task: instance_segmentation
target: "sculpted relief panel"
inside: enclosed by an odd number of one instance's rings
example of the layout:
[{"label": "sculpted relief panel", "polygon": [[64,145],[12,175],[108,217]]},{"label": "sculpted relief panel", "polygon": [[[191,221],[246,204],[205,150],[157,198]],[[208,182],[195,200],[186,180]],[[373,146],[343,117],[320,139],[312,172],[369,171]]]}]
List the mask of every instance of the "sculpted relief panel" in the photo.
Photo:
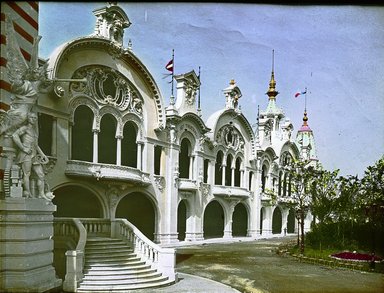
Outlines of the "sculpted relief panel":
[{"label": "sculpted relief panel", "polygon": [[127,111],[132,112],[142,117],[143,105],[143,99],[133,87],[126,78],[113,69],[102,66],[88,66],[78,69],[74,74],[74,78],[87,78],[87,83],[72,82],[70,85],[70,90],[72,97],[81,94],[94,98],[99,105],[111,105],[121,111]]}]

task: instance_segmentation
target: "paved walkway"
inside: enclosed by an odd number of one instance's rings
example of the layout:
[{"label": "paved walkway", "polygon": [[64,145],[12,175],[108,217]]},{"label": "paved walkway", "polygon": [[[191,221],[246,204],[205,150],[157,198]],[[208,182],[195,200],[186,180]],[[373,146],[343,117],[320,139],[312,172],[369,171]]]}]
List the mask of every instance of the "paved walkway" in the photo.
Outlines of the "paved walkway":
[{"label": "paved walkway", "polygon": [[159,288],[155,289],[135,290],[135,292],[139,293],[144,292],[148,293],[148,292],[171,293],[240,293],[240,292],[224,284],[205,278],[193,275],[182,273],[178,273],[179,280],[176,284],[166,287]]}]

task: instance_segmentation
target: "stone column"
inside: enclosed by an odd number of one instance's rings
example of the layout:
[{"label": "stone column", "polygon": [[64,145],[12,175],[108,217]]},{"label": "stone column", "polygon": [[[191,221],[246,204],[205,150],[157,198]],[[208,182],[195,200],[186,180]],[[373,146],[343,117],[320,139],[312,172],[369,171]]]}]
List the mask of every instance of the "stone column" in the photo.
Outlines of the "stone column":
[{"label": "stone column", "polygon": [[93,163],[98,163],[98,132],[100,132],[96,129],[94,129],[93,132]]},{"label": "stone column", "polygon": [[226,169],[226,165],[223,164],[222,167],[222,185],[225,186],[226,172],[227,172]]},{"label": "stone column", "polygon": [[228,208],[227,216],[225,217],[224,230],[224,234],[223,238],[228,239],[229,239],[233,238],[232,233],[233,214],[234,210],[234,206],[232,203],[230,208]]},{"label": "stone column", "polygon": [[142,144],[143,143],[139,142],[137,144],[137,169],[142,170]]},{"label": "stone column", "polygon": [[116,148],[117,146],[116,155],[116,165],[121,166],[121,148],[122,136],[118,135],[120,136],[116,136],[117,141]]},{"label": "stone column", "polygon": [[57,207],[50,202],[43,199],[12,198],[8,197],[0,201],[0,275],[0,292],[44,292],[59,287],[62,281],[56,277],[56,273],[53,264],[53,252],[54,246],[53,239],[53,213]]}]

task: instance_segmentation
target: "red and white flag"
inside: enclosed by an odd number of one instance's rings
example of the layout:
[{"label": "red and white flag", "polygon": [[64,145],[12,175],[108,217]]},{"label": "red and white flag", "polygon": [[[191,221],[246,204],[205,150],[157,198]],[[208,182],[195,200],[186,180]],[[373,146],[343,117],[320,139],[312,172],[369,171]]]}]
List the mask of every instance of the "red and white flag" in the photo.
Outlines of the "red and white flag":
[{"label": "red and white flag", "polygon": [[295,96],[296,99],[298,96],[306,94],[307,90],[299,92],[296,92],[294,96]]},{"label": "red and white flag", "polygon": [[167,70],[173,73],[174,66],[173,61],[173,59],[171,59],[167,64],[165,67]]}]

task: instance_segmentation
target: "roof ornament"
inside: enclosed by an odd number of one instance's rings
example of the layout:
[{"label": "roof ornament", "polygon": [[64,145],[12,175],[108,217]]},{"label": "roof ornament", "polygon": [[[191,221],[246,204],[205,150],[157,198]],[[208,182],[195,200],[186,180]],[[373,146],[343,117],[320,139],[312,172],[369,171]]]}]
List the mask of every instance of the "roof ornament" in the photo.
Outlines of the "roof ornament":
[{"label": "roof ornament", "polygon": [[276,96],[280,93],[275,89],[276,85],[276,82],[274,78],[274,50],[272,50],[272,66],[271,79],[269,84],[269,88],[266,94],[268,95],[270,100],[272,99],[276,99]]}]

